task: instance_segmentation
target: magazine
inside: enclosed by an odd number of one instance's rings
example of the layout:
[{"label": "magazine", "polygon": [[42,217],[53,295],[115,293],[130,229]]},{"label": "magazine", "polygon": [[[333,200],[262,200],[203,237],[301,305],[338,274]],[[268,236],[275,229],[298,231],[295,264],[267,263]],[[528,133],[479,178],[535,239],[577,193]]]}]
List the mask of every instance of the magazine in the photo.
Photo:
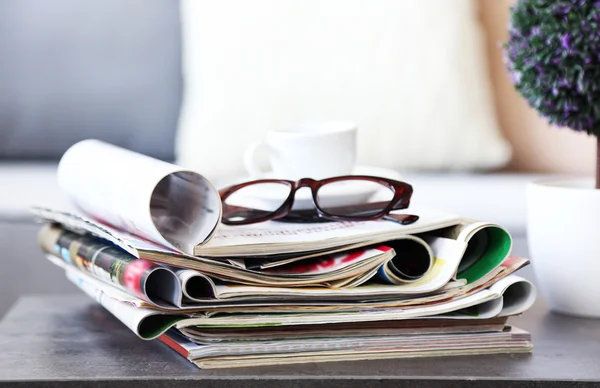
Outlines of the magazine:
[{"label": "magazine", "polygon": [[[274,276],[278,271],[262,271],[244,270],[245,266],[230,260],[221,260],[203,257],[192,257],[135,237],[126,233],[88,222],[81,218],[67,214],[38,208],[34,212],[44,219],[58,223],[67,229],[81,232],[89,232],[122,248],[136,257],[180,268],[192,269],[225,281],[231,281],[251,285],[289,286],[314,285],[318,276],[314,275],[314,279]],[[454,277],[466,278],[468,282],[475,282],[498,266],[508,256],[512,242],[509,233],[498,233],[501,238],[488,240],[488,246],[478,250],[480,254],[476,255],[472,253],[465,255],[470,242],[468,238],[457,239],[451,255],[460,255],[460,261],[467,260],[467,264],[458,264]],[[321,251],[317,254],[312,254],[307,257],[321,259],[323,255],[384,243],[392,246],[398,245],[402,248],[411,243],[410,260],[422,258],[420,275],[425,276],[432,268],[431,254],[432,238],[436,237],[435,241],[442,241],[435,230],[430,233],[418,236],[408,235],[399,235],[390,241],[380,236],[375,240],[352,244],[346,244],[331,251]],[[377,272],[379,277],[390,283],[404,283],[418,280],[417,277],[404,276],[398,269],[397,263],[406,257],[401,248],[394,253],[399,256],[377,271],[373,268],[371,274],[361,272],[364,276],[356,282],[355,286],[367,280]],[[368,229],[372,233],[376,233],[382,225],[386,230],[397,230],[398,225],[394,223],[335,223],[329,223],[333,227],[339,224],[347,225],[336,232],[351,239]],[[293,234],[297,227],[287,224],[266,223],[262,230],[268,230],[273,225],[278,234],[283,234],[284,239]],[[489,228],[502,230],[499,226],[479,223],[471,223],[463,230],[476,231],[481,234]],[[323,224],[304,224],[308,231],[313,229],[316,234]],[[328,286],[327,282],[333,280],[330,276],[321,276],[321,285]],[[414,256],[414,242],[418,242],[422,253]],[[308,259],[301,251],[297,258],[287,263]],[[250,241],[260,241],[262,237],[248,237]],[[500,245],[509,249],[485,249]],[[347,275],[346,281],[357,280]],[[344,283],[338,283],[336,287],[342,287]],[[450,255],[444,254],[446,261]],[[280,228],[286,224],[288,228]],[[262,269],[272,268],[272,265]],[[465,270],[460,271],[461,265]]]},{"label": "magazine", "polygon": [[531,282],[513,274],[530,261],[510,255],[513,240],[507,230],[498,225],[422,208],[393,211],[389,218],[411,214],[417,221],[406,226],[383,218],[375,221],[299,223],[284,219],[234,226],[221,224],[222,201],[215,187],[199,173],[90,139],[73,145],[60,160],[58,175],[59,185],[75,206],[71,213],[37,206],[31,210],[44,224],[37,239],[48,260],[64,270],[66,278],[144,340],[159,339],[202,368],[214,368],[332,361],[532,351],[530,334],[506,325],[508,317],[522,313],[533,305],[537,291]]},{"label": "magazine", "polygon": [[[240,314],[219,312],[219,314],[209,314],[204,311],[191,312],[177,311],[162,311],[141,307],[131,303],[135,298],[116,288],[94,279],[73,267],[67,266],[66,276],[78,287],[103,306],[142,339],[154,339],[174,325],[178,328],[197,326],[208,328],[229,327],[249,327],[320,324],[352,322],[366,322],[433,317],[443,314],[448,314],[443,319],[486,319],[498,316],[502,309],[502,302],[486,303],[502,298],[508,287],[491,287],[464,296],[422,305],[416,305],[410,308],[360,306],[352,311],[340,311],[322,306],[324,310],[318,313],[300,312],[291,305],[286,311],[281,309],[281,303],[271,307],[265,307],[264,312],[253,309],[253,313]],[[524,297],[520,299],[529,302],[532,298]],[[523,310],[530,306],[519,306],[519,310]],[[516,288],[517,292],[526,288]]]},{"label": "magazine", "polygon": [[[348,361],[357,360],[373,360],[446,356],[473,355],[516,353],[531,353],[532,349],[531,337],[529,332],[513,327],[505,332],[480,334],[469,341],[452,343],[443,340],[432,344],[419,345],[417,340],[414,344],[401,345],[381,346],[374,349],[356,350],[336,350],[295,353],[280,353],[245,355],[210,357],[190,360],[198,367],[204,369],[242,367],[255,367],[269,365],[283,365],[303,363]],[[164,340],[171,337],[170,332],[167,337],[160,337],[161,341],[185,357],[186,352],[184,347],[174,341],[170,343]],[[187,343],[189,351],[194,348]]]},{"label": "magazine", "polygon": [[210,181],[196,172],[109,144],[96,140],[84,140],[74,145],[67,150],[59,162],[57,177],[59,186],[76,208],[94,222],[112,226],[167,247],[192,254],[194,246],[207,242],[215,232],[221,218],[221,203],[219,194]]},{"label": "magazine", "polygon": [[[320,286],[340,288],[356,287],[373,277],[378,272],[385,283],[403,285],[413,283],[412,287],[404,287],[400,289],[408,293],[433,291],[444,286],[450,279],[458,266],[465,247],[464,243],[442,238],[429,239],[429,243],[416,236],[406,235],[393,243],[400,252],[385,245],[379,245],[318,257],[294,264],[259,271],[247,270],[226,262],[197,258],[192,260],[164,252],[161,256],[142,253],[141,263],[148,261],[196,271],[195,273],[212,277],[226,283],[295,287],[304,286]],[[125,251],[121,251],[109,242],[89,235],[79,235],[55,226],[46,226],[39,232],[39,238],[43,251],[62,258],[64,252],[72,252],[74,259],[67,261],[94,275],[95,266],[83,264],[90,263],[100,250],[106,258],[105,271],[115,271],[121,268],[112,263],[125,261],[130,262],[136,258]],[[190,295],[197,292],[187,286],[187,280],[194,272],[185,272],[186,289]],[[113,273],[112,278],[120,279],[120,273]],[[208,285],[199,278],[201,286]],[[108,260],[112,254],[114,260]],[[443,277],[438,277],[441,271]]]},{"label": "magazine", "polygon": [[[345,278],[353,279],[374,276],[372,269],[380,271],[385,264],[395,260],[394,251],[385,246],[346,252],[310,260],[303,266],[293,263],[287,266],[264,269],[272,278],[293,281],[299,279],[313,287],[293,288],[271,285],[266,287],[257,283],[247,285],[225,282],[219,274],[213,279],[204,272],[181,268],[174,271],[181,282],[173,281],[160,283],[132,282],[130,277],[124,277],[127,267],[155,269],[156,265],[142,259],[138,261],[132,256],[99,239],[88,236],[80,236],[53,226],[45,226],[40,233],[40,241],[44,250],[56,256],[103,281],[109,279],[126,288],[135,295],[139,290],[148,295],[144,288],[148,283],[156,289],[150,295],[169,295],[161,299],[171,302],[172,307],[141,296],[145,300],[167,309],[171,307],[193,308],[195,303],[208,303],[220,300],[236,301],[253,300],[292,301],[330,301],[335,300],[353,302],[373,301],[400,298],[404,305],[424,302],[451,296],[450,291],[457,293],[457,288],[464,285],[464,280],[451,282],[461,260],[466,245],[457,241],[438,237],[426,237],[435,255],[434,264],[428,272],[417,281],[391,286],[364,281],[357,285],[350,284]],[[480,286],[496,276],[505,266],[498,266],[483,278],[484,282],[476,282],[461,288],[460,293]],[[443,288],[445,292],[433,297],[405,298],[409,295],[428,294]],[[225,263],[219,263],[218,269],[228,265],[233,273],[246,273],[250,272]],[[329,288],[317,287],[323,280],[328,280]],[[105,276],[98,276],[98,265],[104,266],[100,269]],[[345,287],[332,287],[341,284]]]},{"label": "magazine", "polygon": [[[411,208],[410,213],[419,215],[419,220],[409,225],[403,225],[385,220],[352,222],[302,223],[291,223],[272,221],[256,224],[237,226],[222,225],[209,243],[197,246],[194,251],[195,255],[213,257],[242,256],[246,257],[276,255],[283,252],[290,253],[317,251],[349,246],[353,244],[370,245],[386,241],[391,241],[401,236],[418,234],[458,224],[461,219],[450,214],[426,210],[421,210]],[[395,212],[400,214],[404,212]]]},{"label": "magazine", "polygon": [[60,267],[64,264],[73,266],[101,280],[114,285],[154,305],[164,307],[180,305],[182,301],[182,295],[181,284],[175,273],[168,268],[144,259],[139,259],[115,246],[88,235],[80,235],[46,224],[39,232],[39,244],[43,251],[61,260]]},{"label": "magazine", "polygon": [[240,341],[225,343],[196,344],[182,337],[174,331],[169,331],[165,334],[173,340],[177,339],[179,345],[185,348],[188,359],[193,360],[225,356],[229,357],[238,356],[259,355],[290,354],[301,355],[305,353],[322,352],[339,352],[343,351],[364,352],[397,349],[425,350],[440,349],[459,346],[464,347],[469,345],[480,346],[487,342],[490,346],[513,341],[527,341],[531,339],[523,332],[514,330],[486,332],[479,330],[474,326],[470,331],[459,333],[443,333],[403,335],[368,335],[368,330],[361,336],[356,336],[345,338],[303,338],[299,339],[289,338],[280,340]]},{"label": "magazine", "polygon": [[489,344],[485,343],[473,346],[463,345],[440,347],[435,350],[418,350],[358,352],[330,352],[306,353],[299,355],[277,354],[248,356],[222,357],[210,358],[191,361],[201,369],[208,369],[242,367],[254,367],[325,362],[356,361],[412,358],[462,356],[471,356],[501,354],[531,353],[533,348],[529,339],[515,343],[508,342],[499,344],[495,343]]},{"label": "magazine", "polygon": [[[198,257],[207,258],[221,258],[225,260],[238,257],[256,257],[306,254],[321,253],[338,249],[348,249],[371,245],[403,238],[406,236],[431,231],[458,224],[460,219],[452,215],[432,211],[420,213],[419,221],[409,225],[403,225],[385,220],[375,221],[349,222],[305,223],[300,224],[272,221],[243,226],[220,225],[210,240],[196,246],[193,254]],[[159,240],[140,236],[81,215],[40,207],[32,207],[32,212],[39,218],[47,222],[59,223],[66,229],[77,232],[85,231],[112,242],[137,257],[144,253],[148,255],[165,253],[165,246],[169,254],[178,253],[190,258],[189,253],[175,248],[170,244],[165,244]]]},{"label": "magazine", "polygon": [[468,245],[457,271],[457,277],[465,279],[469,283],[475,282],[490,272],[508,257],[512,249],[512,238],[509,232],[504,228],[499,225],[491,223],[464,219],[458,224],[454,226],[437,230],[430,232],[430,235],[447,238],[463,242]]},{"label": "magazine", "polygon": [[243,341],[260,341],[290,339],[311,339],[340,337],[345,338],[367,336],[383,336],[439,334],[461,333],[489,331],[502,331],[508,321],[508,317],[497,317],[484,320],[476,319],[455,320],[451,319],[439,319],[435,320],[425,319],[346,323],[319,325],[301,325],[291,326],[246,328],[242,331],[235,328],[206,328],[190,326],[179,329],[179,332],[185,335],[191,341],[198,344],[225,343]]}]

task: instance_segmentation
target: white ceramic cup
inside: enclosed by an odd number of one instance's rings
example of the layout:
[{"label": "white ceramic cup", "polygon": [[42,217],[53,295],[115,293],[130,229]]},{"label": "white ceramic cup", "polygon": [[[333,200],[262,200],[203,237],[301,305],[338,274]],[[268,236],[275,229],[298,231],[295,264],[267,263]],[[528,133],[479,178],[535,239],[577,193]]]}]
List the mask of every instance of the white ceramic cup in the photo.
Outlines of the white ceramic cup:
[{"label": "white ceramic cup", "polygon": [[[323,179],[330,177],[351,174],[354,168],[356,159],[356,142],[357,128],[355,124],[350,122],[318,122],[298,126],[283,130],[271,131],[267,133],[266,140],[251,144],[246,151],[244,161],[247,171],[253,178],[258,179],[267,177],[271,178],[297,180],[303,178]],[[260,168],[257,157],[260,152],[267,153],[272,171],[265,171]]]},{"label": "white ceramic cup", "polygon": [[533,268],[542,291],[553,311],[570,315],[600,318],[600,245],[598,234],[600,227],[600,190],[596,190],[592,179],[566,179],[531,183],[527,187],[528,213],[527,233]]}]

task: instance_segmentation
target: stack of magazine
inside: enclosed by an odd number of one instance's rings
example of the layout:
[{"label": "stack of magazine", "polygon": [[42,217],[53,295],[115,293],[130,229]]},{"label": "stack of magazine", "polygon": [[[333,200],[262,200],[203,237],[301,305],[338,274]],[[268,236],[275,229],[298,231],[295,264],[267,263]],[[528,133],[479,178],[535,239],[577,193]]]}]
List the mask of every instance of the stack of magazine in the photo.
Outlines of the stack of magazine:
[{"label": "stack of magazine", "polygon": [[142,340],[158,339],[201,368],[218,368],[350,360],[530,352],[532,348],[530,334],[507,323],[508,318],[525,312],[533,303],[537,294],[534,285],[513,273],[529,263],[526,259],[510,256],[512,238],[500,225],[470,220],[435,211],[409,208],[411,214],[419,214],[419,221],[407,226],[385,220],[357,222],[291,223],[271,221],[243,226],[221,225],[221,202],[213,184],[195,172],[90,139],[72,146],[61,159],[58,174],[59,185],[75,206],[69,211],[37,207],[32,210],[44,223],[39,234],[39,242],[48,259],[65,270],[66,278],[103,306]]}]

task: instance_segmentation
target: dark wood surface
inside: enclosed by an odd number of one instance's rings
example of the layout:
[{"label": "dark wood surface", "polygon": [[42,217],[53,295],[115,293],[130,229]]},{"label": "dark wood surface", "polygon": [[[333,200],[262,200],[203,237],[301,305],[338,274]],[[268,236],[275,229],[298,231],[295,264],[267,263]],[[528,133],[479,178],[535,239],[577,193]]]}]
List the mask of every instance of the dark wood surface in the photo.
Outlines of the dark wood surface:
[{"label": "dark wood surface", "polygon": [[600,386],[600,320],[564,317],[549,312],[541,300],[523,316],[511,320],[514,324],[532,332],[535,349],[532,355],[505,355],[445,357],[418,359],[330,363],[220,370],[200,370],[160,342],[140,340],[123,325],[97,304],[83,295],[71,296],[30,296],[20,298],[0,324],[0,386],[53,386],[102,387],[106,386],[129,387],[255,387],[391,387],[593,387]]}]

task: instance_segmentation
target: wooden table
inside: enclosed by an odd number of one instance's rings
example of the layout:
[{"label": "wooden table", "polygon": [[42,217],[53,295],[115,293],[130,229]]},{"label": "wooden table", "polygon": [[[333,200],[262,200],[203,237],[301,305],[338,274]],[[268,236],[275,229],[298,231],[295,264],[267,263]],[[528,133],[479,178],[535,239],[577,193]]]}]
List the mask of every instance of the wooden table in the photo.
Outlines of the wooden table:
[{"label": "wooden table", "polygon": [[531,355],[497,355],[472,357],[468,356],[376,361],[328,363],[224,370],[200,370],[158,341],[142,341],[101,307],[83,295],[71,296],[39,296],[21,297],[0,324],[0,387],[25,385],[51,387],[186,387],[319,387],[328,388],[336,386],[368,388],[373,387],[574,387],[600,387],[600,320],[571,318],[549,313],[542,300],[523,316],[512,320],[514,324],[532,332],[535,352]]}]

